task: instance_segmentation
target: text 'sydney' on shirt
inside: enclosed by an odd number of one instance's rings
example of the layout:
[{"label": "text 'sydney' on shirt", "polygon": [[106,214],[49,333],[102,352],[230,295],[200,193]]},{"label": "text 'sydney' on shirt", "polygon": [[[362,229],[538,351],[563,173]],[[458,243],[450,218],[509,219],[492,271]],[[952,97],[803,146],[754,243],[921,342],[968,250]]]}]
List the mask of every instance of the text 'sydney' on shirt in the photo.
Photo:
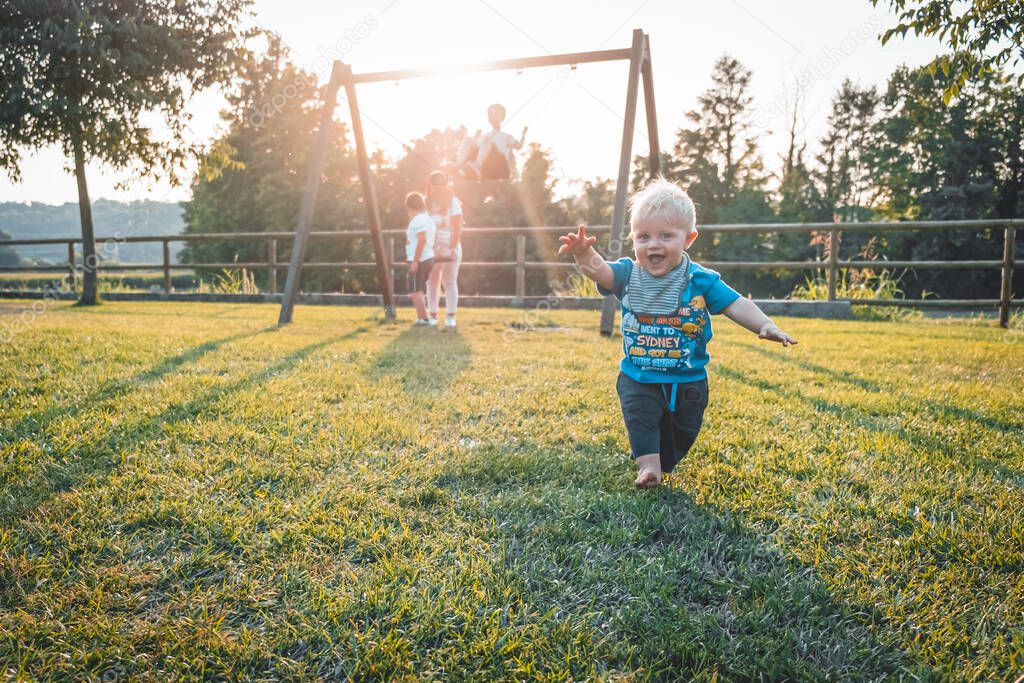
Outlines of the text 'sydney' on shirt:
[{"label": "text 'sydney' on shirt", "polygon": [[[640,268],[632,258],[623,258],[609,264],[613,272],[614,282],[610,290],[597,287],[603,295],[613,294],[620,299],[622,321],[620,327],[623,338],[623,355],[619,370],[636,381],[646,383],[672,383],[698,381],[706,377],[706,366],[709,359],[707,345],[712,336],[710,315],[719,313],[740,297],[739,293],[723,281],[718,273],[686,259],[682,265],[662,278],[671,277],[666,281],[643,272],[647,277],[634,277],[633,268]],[[648,291],[635,298],[649,307],[655,306],[656,312],[635,310],[630,293],[631,286],[653,285],[660,290],[653,298]]]}]

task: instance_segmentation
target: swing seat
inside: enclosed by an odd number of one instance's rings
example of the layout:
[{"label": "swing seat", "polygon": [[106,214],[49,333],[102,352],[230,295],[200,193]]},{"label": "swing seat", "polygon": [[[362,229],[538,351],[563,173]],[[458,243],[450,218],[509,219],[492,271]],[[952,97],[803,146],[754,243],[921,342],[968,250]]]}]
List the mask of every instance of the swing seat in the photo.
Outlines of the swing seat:
[{"label": "swing seat", "polygon": [[486,179],[457,177],[453,177],[453,189],[455,189],[457,194],[459,188],[473,189],[477,191],[483,189],[491,191],[507,187],[514,182],[510,179]]}]

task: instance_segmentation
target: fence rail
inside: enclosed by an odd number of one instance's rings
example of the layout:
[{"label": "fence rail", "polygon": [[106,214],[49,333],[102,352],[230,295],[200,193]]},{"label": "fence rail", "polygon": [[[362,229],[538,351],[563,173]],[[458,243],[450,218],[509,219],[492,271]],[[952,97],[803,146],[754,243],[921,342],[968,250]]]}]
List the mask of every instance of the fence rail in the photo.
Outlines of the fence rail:
[{"label": "fence rail", "polygon": [[[830,245],[838,245],[840,232],[934,231],[939,230],[1003,230],[1003,258],[974,260],[839,260],[839,248],[827,249],[827,259],[806,261],[703,261],[703,265],[716,268],[825,270],[828,301],[845,301],[837,296],[838,276],[841,270],[898,268],[917,269],[948,269],[981,268],[1002,270],[999,298],[959,300],[857,299],[848,301],[860,305],[888,305],[930,307],[979,307],[998,306],[1001,325],[1007,324],[1010,306],[1021,306],[1024,301],[1012,298],[1013,271],[1017,267],[1015,243],[1018,228],[1024,228],[1024,219],[994,219],[986,220],[831,223],[726,224],[698,226],[701,233],[824,233]],[[290,265],[277,259],[279,240],[291,241],[295,235],[291,232],[246,232],[173,235],[122,235],[95,238],[95,243],[161,243],[163,256],[162,263],[140,264],[101,263],[100,267],[105,271],[162,270],[164,292],[171,292],[171,271],[200,269],[265,269],[270,293],[277,293],[278,272]],[[562,234],[575,228],[545,226],[541,227],[480,227],[463,229],[464,236],[510,235],[516,240],[516,261],[463,261],[462,268],[515,269],[515,302],[526,299],[526,272],[530,270],[575,267],[567,261],[526,261],[526,238],[532,234]],[[171,264],[170,243],[228,241],[265,242],[267,260],[250,262]],[[77,262],[76,247],[82,243],[82,237],[0,240],[0,246],[67,245],[67,261],[61,265],[0,266],[0,273],[29,272],[68,272],[72,277],[72,288],[81,266]],[[404,238],[405,230],[383,230],[392,274],[406,264],[395,261],[399,240]],[[367,230],[312,231],[309,237],[321,239],[354,239],[371,237]],[[375,262],[312,262],[304,263],[303,268],[360,269],[376,268]],[[611,226],[592,226],[587,229],[594,234],[608,233]]]}]

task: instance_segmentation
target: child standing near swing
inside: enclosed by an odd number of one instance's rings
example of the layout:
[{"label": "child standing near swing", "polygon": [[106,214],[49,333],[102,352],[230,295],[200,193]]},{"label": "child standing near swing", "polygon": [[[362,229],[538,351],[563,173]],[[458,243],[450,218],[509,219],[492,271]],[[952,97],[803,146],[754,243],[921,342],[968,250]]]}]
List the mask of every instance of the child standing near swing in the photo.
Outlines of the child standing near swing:
[{"label": "child standing near swing", "polygon": [[428,178],[425,198],[427,210],[436,227],[434,250],[435,261],[426,284],[427,306],[430,323],[436,326],[442,287],[446,301],[445,329],[455,329],[459,295],[457,280],[462,258],[461,236],[462,222],[462,208],[458,198],[454,196],[448,175],[440,171],[433,171]]},{"label": "child standing near swing", "polygon": [[607,262],[593,248],[597,237],[587,236],[584,226],[562,237],[559,254],[570,254],[603,295],[615,294],[621,304],[621,328],[624,352],[616,386],[631,448],[638,470],[635,485],[639,488],[655,488],[690,449],[701,428],[708,397],[706,366],[709,359],[707,345],[712,336],[710,315],[721,313],[762,338],[779,342],[786,346],[797,343],[751,302],[724,282],[718,273],[691,261],[686,251],[697,237],[695,207],[688,195],[675,184],[660,178],[630,198],[631,234],[636,257]]},{"label": "child standing near swing", "polygon": [[409,219],[407,230],[406,255],[408,266],[408,289],[417,317],[414,325],[430,325],[430,320],[427,311],[425,297],[426,285],[434,263],[434,255],[435,225],[426,209],[426,203],[421,193],[414,192],[407,194],[405,202]]}]

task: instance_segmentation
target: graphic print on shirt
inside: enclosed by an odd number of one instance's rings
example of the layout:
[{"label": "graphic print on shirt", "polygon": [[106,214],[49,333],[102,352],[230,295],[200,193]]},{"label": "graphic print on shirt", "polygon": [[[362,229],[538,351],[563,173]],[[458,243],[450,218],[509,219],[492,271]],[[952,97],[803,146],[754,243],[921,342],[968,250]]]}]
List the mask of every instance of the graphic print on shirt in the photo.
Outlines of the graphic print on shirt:
[{"label": "graphic print on shirt", "polygon": [[[655,316],[636,314],[629,310],[623,313],[621,326],[624,352],[633,364],[640,368],[667,371],[690,369],[692,356],[710,339],[710,318],[703,295],[690,296],[688,287],[682,298],[676,315],[661,315]],[[623,299],[623,307],[628,309],[628,292]]]},{"label": "graphic print on shirt", "polygon": [[456,256],[452,247],[453,233],[453,216],[457,215],[461,216],[461,205],[457,198],[453,197],[451,204],[444,212],[431,209],[430,216],[434,222],[436,227],[434,245],[434,255],[440,261],[447,261],[454,260]]}]

